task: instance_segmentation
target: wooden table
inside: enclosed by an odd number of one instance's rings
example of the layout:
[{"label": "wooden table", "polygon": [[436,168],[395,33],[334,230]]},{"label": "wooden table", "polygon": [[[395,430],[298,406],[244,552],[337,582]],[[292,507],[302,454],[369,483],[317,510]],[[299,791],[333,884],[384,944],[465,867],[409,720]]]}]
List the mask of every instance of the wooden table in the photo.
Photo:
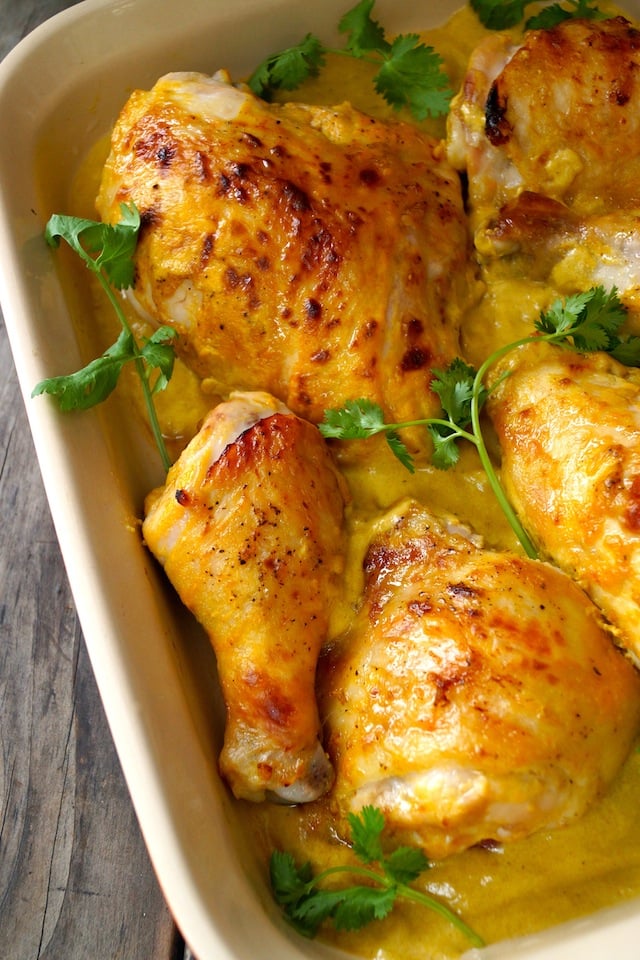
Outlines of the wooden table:
[{"label": "wooden table", "polygon": [[[146,852],[95,685],[45,497],[4,328],[0,317],[0,746],[0,956],[5,960],[182,960],[190,954],[167,909]],[[0,0],[0,57],[37,25],[75,0]]]}]

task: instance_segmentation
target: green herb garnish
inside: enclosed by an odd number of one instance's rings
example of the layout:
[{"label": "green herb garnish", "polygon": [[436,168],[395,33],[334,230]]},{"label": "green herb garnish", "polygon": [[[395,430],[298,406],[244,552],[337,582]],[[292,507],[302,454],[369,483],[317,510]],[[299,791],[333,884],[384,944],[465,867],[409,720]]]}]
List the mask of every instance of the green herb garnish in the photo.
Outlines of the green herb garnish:
[{"label": "green herb garnish", "polygon": [[[553,3],[543,9],[537,14],[527,19],[524,25],[526,29],[548,29],[566,20],[575,18],[599,20],[606,19],[607,15],[596,6],[592,0],[564,0],[564,3]],[[532,4],[533,0],[470,0],[470,5],[484,26],[492,30],[500,30],[514,27],[524,19],[525,9]]]},{"label": "green herb garnish", "polygon": [[[387,856],[383,852],[381,837],[384,827],[384,817],[380,809],[365,805],[359,815],[348,814],[353,852],[363,865],[340,865],[328,868],[314,876],[310,862],[298,868],[291,853],[279,851],[272,852],[270,864],[271,883],[276,901],[283,907],[286,916],[300,934],[314,938],[322,923],[330,919],[338,930],[358,930],[373,920],[382,919],[389,914],[398,898],[408,899],[434,911],[454,925],[475,947],[483,947],[484,941],[457,914],[439,900],[410,886],[430,865],[422,850],[411,847],[399,847]],[[348,873],[368,882],[339,888],[323,885],[327,877]]]},{"label": "green herb garnish", "polygon": [[247,82],[253,92],[264,99],[270,99],[276,90],[293,90],[309,77],[316,76],[325,62],[327,52],[367,61],[379,66],[373,82],[377,91],[395,110],[406,106],[417,120],[446,115],[453,92],[450,88],[441,57],[430,47],[421,42],[418,34],[399,35],[389,43],[382,27],[370,17],[375,0],[361,0],[358,4],[346,13],[339,22],[339,31],[347,36],[346,47],[339,49],[329,48],[309,32],[299,44],[267,57],[254,71]]},{"label": "green herb garnish", "polygon": [[162,326],[140,345],[137,341],[125,316],[114,290],[122,290],[132,285],[134,277],[134,255],[140,226],[140,217],[135,205],[121,204],[122,219],[113,225],[81,218],[56,214],[51,217],[45,229],[45,240],[55,248],[63,238],[96,276],[111,302],[121,326],[121,331],[115,343],[101,356],[74,373],[46,379],[37,384],[32,393],[33,397],[46,393],[56,398],[60,410],[88,409],[104,401],[115,388],[125,364],[133,361],[142,386],[152,432],[165,468],[169,468],[170,462],[153,402],[153,395],[166,387],[172,374],[175,355],[171,344],[176,334],[172,327]]},{"label": "green herb garnish", "polygon": [[484,381],[487,372],[500,358],[524,344],[543,341],[583,352],[604,351],[627,366],[640,366],[640,337],[621,337],[617,334],[626,317],[626,311],[614,287],[609,293],[600,285],[587,291],[554,302],[547,311],[543,311],[535,323],[535,333],[508,344],[493,352],[476,371],[458,357],[444,370],[434,370],[432,388],[440,398],[444,416],[386,424],[383,410],[378,404],[366,399],[348,401],[341,409],[327,410],[319,429],[324,437],[344,440],[361,439],[383,432],[393,453],[408,470],[414,471],[413,458],[398,434],[402,428],[426,426],[433,442],[432,464],[443,470],[455,465],[459,458],[458,442],[465,439],[475,445],[490,485],[510,525],[528,556],[536,559],[537,551],[508,501],[487,450],[479,415],[488,394]]}]

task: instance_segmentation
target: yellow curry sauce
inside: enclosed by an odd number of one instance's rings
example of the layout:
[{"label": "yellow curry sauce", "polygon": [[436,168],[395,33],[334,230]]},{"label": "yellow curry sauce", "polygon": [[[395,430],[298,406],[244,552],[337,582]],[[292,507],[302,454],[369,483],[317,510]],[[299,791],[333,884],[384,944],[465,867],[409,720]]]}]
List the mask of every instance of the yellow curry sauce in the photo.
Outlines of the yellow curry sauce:
[{"label": "yellow curry sauce", "polygon": [[[488,942],[524,935],[640,894],[640,828],[636,814],[640,780],[640,753],[634,752],[608,794],[584,817],[561,830],[541,832],[525,840],[501,847],[471,849],[435,865],[415,884],[446,900]],[[350,551],[345,602],[334,614],[333,635],[341,633],[349,622],[361,588],[361,560],[374,523],[387,508],[406,495],[415,496],[437,512],[454,513],[483,536],[488,546],[516,550],[518,545],[489,489],[474,449],[466,447],[455,470],[444,473],[424,464],[411,476],[389,452],[383,439],[336,448],[353,497],[349,515]],[[252,836],[265,876],[269,854],[276,847],[291,851],[301,863],[309,859],[317,870],[350,856],[343,839],[336,837],[327,805],[321,801],[300,807],[236,803],[243,830]],[[326,932],[326,938],[362,956],[402,960],[433,960],[456,957],[470,946],[447,922],[419,906],[400,903],[389,918],[352,934]],[[538,283],[501,276],[497,267],[478,302],[469,312],[462,327],[465,358],[476,366],[496,347],[529,332],[536,317],[556,294]],[[373,91],[370,69],[362,62],[334,56],[320,76],[295,92],[295,100],[332,104],[349,99],[356,107],[382,117],[392,113]],[[167,392],[158,396],[159,415],[175,456],[196,430],[201,417],[217,400],[179,361]],[[485,33],[467,6],[442,27],[425,33],[424,39],[443,56],[454,88],[460,83],[470,51]],[[93,217],[93,202],[108,144],[106,140],[96,145],[73,186],[72,212]],[[94,298],[98,328],[108,344],[113,338],[113,318],[99,291]],[[444,136],[444,120],[424,123],[429,133]],[[129,400],[140,404],[141,424],[145,415],[132,377]],[[132,322],[141,333],[144,326],[131,315]]]}]

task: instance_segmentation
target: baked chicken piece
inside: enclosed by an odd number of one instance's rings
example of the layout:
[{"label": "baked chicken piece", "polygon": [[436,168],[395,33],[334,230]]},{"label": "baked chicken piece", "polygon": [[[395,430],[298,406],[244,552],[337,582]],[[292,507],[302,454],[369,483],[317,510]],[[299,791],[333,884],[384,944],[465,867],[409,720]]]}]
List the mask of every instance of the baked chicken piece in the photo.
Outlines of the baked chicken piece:
[{"label": "baked chicken piece", "polygon": [[303,417],[318,423],[325,409],[362,395],[380,403],[395,420],[439,410],[439,402],[430,390],[431,368],[444,366],[459,352],[459,315],[476,288],[468,262],[468,238],[458,176],[442,156],[441,144],[406,123],[377,121],[345,104],[331,108],[298,104],[268,104],[229,82],[228,76],[179,73],[163,76],[149,92],[134,92],[116,123],[97,203],[102,220],[119,221],[121,202],[135,202],[144,221],[136,257],[135,302],[156,323],[170,323],[178,332],[177,350],[190,367],[221,397],[233,389],[266,389]]},{"label": "baked chicken piece", "polygon": [[505,490],[528,531],[546,555],[581,584],[613,625],[621,643],[640,660],[640,370],[626,367],[604,354],[581,355],[545,344],[531,344],[507,355],[491,374],[497,378],[508,373],[489,397],[487,408],[495,426],[502,451],[502,474]]},{"label": "baked chicken piece", "polygon": [[343,815],[370,803],[383,810],[390,839],[420,845],[429,857],[441,858],[483,841],[509,841],[543,828],[560,825],[583,812],[614,777],[628,753],[640,720],[640,676],[600,626],[598,611],[580,588],[558,569],[544,563],[479,548],[458,528],[436,519],[414,502],[405,502],[389,518],[371,544],[365,562],[364,602],[352,627],[320,661],[319,695],[327,732],[326,745],[336,767],[334,799]]},{"label": "baked chicken piece", "polygon": [[637,228],[640,200],[640,32],[621,16],[606,20],[568,20],[551,29],[527,31],[519,41],[507,34],[492,35],[473,52],[462,88],[454,100],[448,120],[447,155],[453,166],[467,174],[471,223],[480,260],[513,257],[516,274],[533,272],[536,278],[551,282],[559,291],[570,292],[605,282],[614,283],[632,307],[639,288]]},{"label": "baked chicken piece", "polygon": [[497,210],[525,189],[562,201],[578,213],[600,213],[607,210],[640,206],[640,75],[640,32],[622,17],[605,20],[568,20],[551,29],[527,31],[519,43],[506,34],[491,36],[473,52],[462,88],[453,103],[449,118],[447,155],[454,166],[468,173],[470,198],[474,210]]},{"label": "baked chicken piece", "polygon": [[524,190],[514,201],[508,201],[477,238],[485,262],[489,257],[502,258],[508,275],[517,276],[521,275],[550,284],[559,294],[570,294],[599,285],[607,289],[615,288],[634,318],[640,310],[640,211],[622,209],[595,216],[579,216],[560,201]]},{"label": "baked chicken piece", "polygon": [[166,485],[148,496],[143,531],[144,541],[161,564],[182,600],[206,629],[214,646],[227,717],[220,767],[236,797],[258,801],[270,795],[292,803],[314,800],[330,787],[334,774],[319,739],[320,727],[315,695],[316,660],[327,632],[332,602],[339,594],[344,550],[343,512],[346,503],[343,482],[317,429],[289,412],[281,403],[264,393],[237,394],[211,411],[201,428],[168,473]]}]

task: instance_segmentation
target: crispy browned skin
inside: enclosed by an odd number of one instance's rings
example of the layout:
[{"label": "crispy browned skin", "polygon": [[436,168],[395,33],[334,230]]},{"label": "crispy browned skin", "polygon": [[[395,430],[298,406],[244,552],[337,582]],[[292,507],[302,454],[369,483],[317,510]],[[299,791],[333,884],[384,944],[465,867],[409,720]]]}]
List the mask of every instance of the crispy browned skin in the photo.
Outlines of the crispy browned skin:
[{"label": "crispy browned skin", "polygon": [[509,372],[487,404],[503,451],[502,475],[507,492],[528,529],[548,557],[580,581],[617,630],[621,641],[640,659],[640,371],[623,366],[603,353],[586,356],[535,343],[508,356],[494,373]]},{"label": "crispy browned skin", "polygon": [[372,543],[365,564],[364,603],[352,628],[323,660],[319,674],[321,709],[326,720],[327,746],[336,768],[335,799],[343,814],[371,803],[384,811],[387,830],[396,841],[420,844],[430,857],[441,858],[484,840],[508,841],[580,815],[612,779],[628,753],[640,719],[640,676],[600,626],[597,608],[567,576],[547,564],[478,548],[458,532],[453,532],[417,505],[409,502],[388,519],[387,526]]},{"label": "crispy browned skin", "polygon": [[136,201],[144,223],[136,260],[135,299],[156,322],[169,322],[179,331],[178,349],[191,367],[222,395],[232,389],[267,389],[308,420],[320,421],[324,410],[361,395],[380,402],[394,420],[439,409],[437,399],[429,390],[432,367],[442,367],[458,353],[459,315],[473,285],[467,258],[468,241],[458,177],[439,154],[439,144],[409,124],[376,121],[345,104],[334,108],[299,105],[269,105],[219,79],[196,74],[175,74],[161,79],[150,92],[135,92],[118,118],[97,204],[102,218],[111,221],[120,219],[120,202]]},{"label": "crispy browned skin", "polygon": [[639,206],[640,200],[640,32],[622,17],[602,21],[568,20],[550,30],[529,31],[521,44],[513,44],[501,37],[491,38],[472,55],[464,85],[453,106],[449,122],[449,156],[455,165],[468,170],[473,206],[490,206],[496,210],[522,190],[532,190],[562,201],[580,212],[602,212],[611,208]]},{"label": "crispy browned skin", "polygon": [[143,528],[145,541],[162,565],[182,600],[208,631],[215,651],[227,714],[221,769],[236,796],[259,801],[270,793],[296,803],[314,799],[330,786],[334,774],[319,741],[319,723],[315,695],[315,672],[319,649],[326,636],[332,603],[340,588],[344,546],[343,513],[345,503],[343,485],[317,429],[293,415],[264,393],[237,396],[213,410],[169,473],[165,487],[150,496]]},{"label": "crispy browned skin", "polygon": [[470,219],[477,253],[482,264],[501,259],[503,275],[526,276],[543,282],[565,295],[597,284],[616,287],[628,307],[640,312],[639,240],[640,196],[640,32],[622,17],[601,21],[569,20],[550,30],[528,31],[518,43],[502,33],[488,38],[473,52],[461,91],[454,100],[448,121],[447,155],[451,163],[468,175]]}]

